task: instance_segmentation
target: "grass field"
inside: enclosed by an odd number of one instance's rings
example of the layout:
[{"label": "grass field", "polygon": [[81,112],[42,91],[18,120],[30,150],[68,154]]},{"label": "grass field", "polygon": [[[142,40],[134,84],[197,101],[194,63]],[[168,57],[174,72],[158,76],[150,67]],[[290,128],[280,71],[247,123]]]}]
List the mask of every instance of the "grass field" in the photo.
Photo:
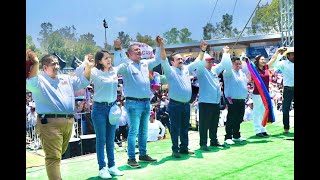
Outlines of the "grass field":
[{"label": "grass field", "polygon": [[[116,165],[126,174],[123,176],[114,176],[113,179],[126,180],[167,180],[171,179],[180,180],[210,180],[208,179],[221,180],[294,180],[294,130],[293,117],[290,117],[291,128],[289,134],[283,135],[282,115],[278,113],[276,122],[267,126],[267,132],[272,135],[268,138],[260,138],[256,137],[253,129],[252,121],[244,122],[241,125],[241,135],[247,139],[247,141],[239,143],[222,148],[211,148],[210,152],[203,151],[199,149],[199,135],[198,131],[189,131],[189,148],[195,151],[195,154],[190,156],[184,155],[179,159],[175,159],[171,157],[171,140],[167,139],[156,142],[152,142],[147,145],[148,154],[152,157],[158,159],[158,162],[152,163],[141,163],[142,168],[136,169],[132,169],[126,165],[127,159],[127,155],[123,148],[116,147],[115,155]],[[95,152],[90,154],[62,160],[61,170],[63,180],[89,180],[102,179],[98,177],[98,166]],[[31,180],[43,180],[47,179],[44,163],[44,159],[42,150],[34,151],[26,150],[27,157],[26,162],[26,179]],[[225,131],[224,127],[218,127],[218,139],[223,143]]]}]

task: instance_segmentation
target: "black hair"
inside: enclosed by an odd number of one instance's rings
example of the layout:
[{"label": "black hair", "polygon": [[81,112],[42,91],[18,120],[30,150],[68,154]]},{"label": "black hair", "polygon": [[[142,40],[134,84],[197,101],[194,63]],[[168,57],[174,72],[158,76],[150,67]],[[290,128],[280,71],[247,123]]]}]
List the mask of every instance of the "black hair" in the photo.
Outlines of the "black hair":
[{"label": "black hair", "polygon": [[95,64],[96,68],[103,71],[104,69],[103,65],[99,63],[100,59],[101,61],[104,55],[104,53],[106,53],[110,54],[107,50],[103,49],[99,50],[101,51],[96,52],[95,57]]}]

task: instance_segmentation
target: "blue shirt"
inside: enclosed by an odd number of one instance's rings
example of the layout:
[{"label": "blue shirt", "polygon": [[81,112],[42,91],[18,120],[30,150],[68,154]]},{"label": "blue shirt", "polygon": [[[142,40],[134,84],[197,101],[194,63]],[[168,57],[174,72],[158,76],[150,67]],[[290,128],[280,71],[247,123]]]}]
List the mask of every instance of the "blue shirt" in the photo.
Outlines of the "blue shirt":
[{"label": "blue shirt", "polygon": [[[151,91],[150,87],[150,83],[149,70],[151,70],[160,63],[161,59],[160,54],[160,48],[156,46],[156,54],[155,58],[149,59],[144,59],[137,63],[129,59],[128,58],[123,52],[122,54],[126,56],[123,56],[124,60],[121,61],[125,63],[123,63],[118,66],[118,73],[122,74],[123,82],[124,96],[126,97],[143,98],[150,98]],[[119,62],[121,60],[117,59],[119,57],[115,57],[115,58],[115,62]]]},{"label": "blue shirt", "polygon": [[181,69],[178,68],[170,65],[168,61],[169,60],[162,60],[161,63],[162,66],[169,86],[169,90],[168,97],[172,99],[181,102],[189,102],[191,98],[192,91],[191,84],[190,76],[190,72],[195,70],[197,65],[196,64],[201,60],[197,59],[196,60],[188,65],[183,65]]},{"label": "blue shirt", "polygon": [[91,71],[90,79],[94,85],[94,91],[93,100],[97,102],[106,102],[110,103],[115,101],[117,97],[117,90],[118,82],[117,71],[117,67],[112,67],[112,70],[108,72],[104,72],[100,70],[95,67],[93,67]]},{"label": "blue shirt", "polygon": [[113,66],[117,66],[121,64],[121,63],[125,63],[128,59],[126,54],[124,50],[116,50],[118,51],[114,51],[114,55]]},{"label": "blue shirt", "polygon": [[36,112],[39,114],[75,114],[75,101],[74,92],[86,87],[89,83],[89,82],[82,73],[80,76],[72,76],[64,74],[58,74],[56,78],[54,79],[48,76],[45,72],[42,72],[37,75],[33,77],[26,80],[26,88],[31,92],[36,105]]},{"label": "blue shirt", "polygon": [[[220,103],[221,97],[221,88],[219,79],[218,75],[225,69],[229,70],[233,67],[232,66],[230,55],[224,53],[222,57],[222,59],[220,63],[212,67],[209,71],[205,66],[206,61],[202,61],[198,64],[196,72],[199,83],[199,95],[198,102],[208,103],[212,103],[216,104]],[[210,55],[206,53],[204,56],[204,58],[210,57]]]},{"label": "blue shirt", "polygon": [[241,69],[239,69],[239,71],[232,69],[227,70],[227,68],[223,73],[224,85],[224,89],[225,97],[229,97],[233,99],[246,99],[248,95],[248,88],[247,84],[248,82],[248,78],[249,72],[247,67],[246,65]]},{"label": "blue shirt", "polygon": [[285,86],[294,87],[294,63],[288,60],[284,60],[280,61],[278,60],[282,58],[282,55],[279,54],[277,57],[277,59],[274,64],[273,67],[280,70],[282,72],[283,76],[283,85]]}]

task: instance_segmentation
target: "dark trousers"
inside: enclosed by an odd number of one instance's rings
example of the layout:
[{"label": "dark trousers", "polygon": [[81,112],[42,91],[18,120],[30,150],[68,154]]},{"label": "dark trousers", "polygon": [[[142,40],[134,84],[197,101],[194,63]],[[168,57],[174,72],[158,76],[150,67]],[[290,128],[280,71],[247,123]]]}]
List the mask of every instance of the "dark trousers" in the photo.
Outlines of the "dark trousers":
[{"label": "dark trousers", "polygon": [[289,121],[289,114],[290,108],[292,101],[294,98],[294,87],[292,87],[284,86],[283,95],[283,102],[282,106],[283,116],[283,121],[284,129],[288,129],[290,128]]},{"label": "dark trousers", "polygon": [[205,146],[207,145],[208,133],[208,129],[209,131],[210,144],[215,144],[218,142],[217,137],[217,129],[219,120],[220,112],[220,106],[219,104],[207,103],[199,103],[199,126],[200,142],[200,146]]},{"label": "dark trousers", "polygon": [[163,118],[159,120],[161,121],[161,123],[166,127],[168,128],[170,134],[170,119],[168,118]]},{"label": "dark trousers", "polygon": [[240,124],[242,123],[244,114],[245,112],[245,100],[243,99],[233,99],[233,104],[229,104],[228,102],[228,111],[227,118],[225,126],[226,133],[225,137],[225,141],[227,139],[232,139],[232,137],[236,139],[239,138],[240,138]]},{"label": "dark trousers", "polygon": [[[168,105],[168,109],[170,120],[170,132],[172,144],[172,152],[187,151],[188,149],[188,132],[190,117],[190,104],[188,103],[182,103],[170,101]],[[179,147],[179,143],[179,135],[180,137],[180,141],[181,143]]]},{"label": "dark trousers", "polygon": [[[127,139],[128,133],[128,125],[124,125],[126,126],[119,126],[118,130],[117,128],[116,131],[116,137],[115,142],[121,141],[122,140]],[[122,138],[121,140],[121,136],[122,134]]]}]

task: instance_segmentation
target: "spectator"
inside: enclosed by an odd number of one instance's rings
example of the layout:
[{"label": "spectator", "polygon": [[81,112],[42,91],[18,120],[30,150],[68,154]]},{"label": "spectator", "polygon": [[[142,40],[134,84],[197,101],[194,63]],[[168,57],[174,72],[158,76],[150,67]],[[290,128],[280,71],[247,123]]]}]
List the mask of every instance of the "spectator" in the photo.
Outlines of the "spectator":
[{"label": "spectator", "polygon": [[162,139],[165,133],[165,128],[162,123],[158,120],[155,119],[155,115],[154,111],[151,111],[150,114],[150,116],[148,128],[148,142],[158,141],[158,140]]}]

